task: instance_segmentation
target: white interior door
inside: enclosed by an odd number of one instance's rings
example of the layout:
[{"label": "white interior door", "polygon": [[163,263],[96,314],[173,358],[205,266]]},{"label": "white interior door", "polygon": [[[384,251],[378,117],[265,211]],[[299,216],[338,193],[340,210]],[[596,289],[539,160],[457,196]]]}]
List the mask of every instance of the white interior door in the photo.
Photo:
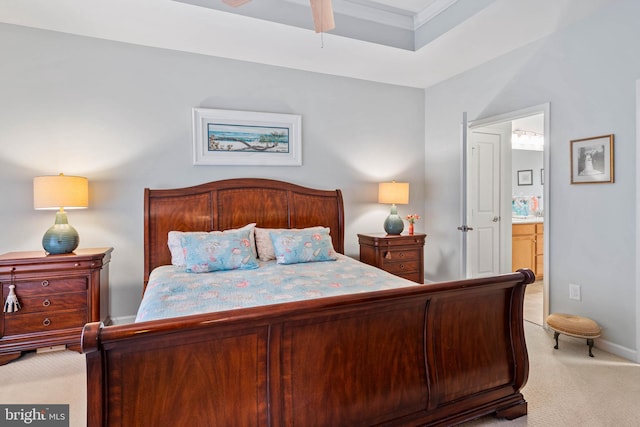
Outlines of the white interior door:
[{"label": "white interior door", "polygon": [[472,229],[468,234],[468,245],[467,270],[470,277],[478,277],[499,274],[501,270],[501,155],[501,149],[508,137],[506,128],[483,128],[473,129],[469,131],[468,157],[469,161],[467,178],[468,184],[467,222]]},{"label": "white interior door", "polygon": [[[550,104],[546,103],[531,107],[494,116],[478,119],[467,123],[465,114],[464,123],[468,126],[466,134],[471,141],[473,131],[488,134],[502,134],[501,141],[503,141],[500,151],[501,187],[501,196],[503,200],[500,207],[501,215],[500,228],[500,273],[511,272],[512,233],[511,212],[512,186],[511,171],[511,152],[510,135],[513,120],[539,114],[544,114],[544,132],[545,137],[544,150],[544,186],[543,195],[545,216],[544,239],[543,319],[549,314],[549,274],[551,263],[549,255],[550,227],[546,221],[551,215],[551,208],[549,204],[550,168],[550,148],[549,144],[550,132],[549,118],[550,114]],[[463,247],[463,257],[467,277],[471,276],[471,263],[488,265],[488,262],[477,255],[471,256],[471,248],[466,243]],[[465,215],[466,223],[473,227],[470,222],[471,212],[470,198],[473,186],[463,191],[465,202],[463,208]],[[472,161],[464,161],[464,173],[469,178]],[[474,246],[476,253],[486,251],[474,241]],[[471,145],[470,140],[464,151],[470,158]],[[474,238],[475,231],[470,231],[465,238]],[[491,250],[492,256],[495,256],[495,246]],[[637,96],[640,100],[640,82]],[[469,185],[470,178],[463,180]],[[640,161],[640,153],[637,161]],[[640,338],[640,328],[638,334]]]}]

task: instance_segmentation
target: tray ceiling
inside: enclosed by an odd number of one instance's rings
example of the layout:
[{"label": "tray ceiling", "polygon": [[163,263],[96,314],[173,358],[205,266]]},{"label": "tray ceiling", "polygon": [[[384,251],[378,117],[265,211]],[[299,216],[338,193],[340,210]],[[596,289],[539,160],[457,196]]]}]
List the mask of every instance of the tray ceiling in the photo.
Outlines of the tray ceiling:
[{"label": "tray ceiling", "polygon": [[10,24],[152,47],[174,50],[308,71],[412,87],[427,88],[490,60],[528,45],[587,17],[600,13],[610,0],[333,0],[337,29],[319,35],[314,32],[308,0],[253,0],[237,9],[224,6],[221,0],[42,0],[1,0],[0,5],[0,22]]},{"label": "tray ceiling", "polygon": [[[414,51],[419,49],[431,41],[477,13],[493,2],[493,0],[332,0],[336,28],[328,32],[331,34],[392,47]],[[237,7],[231,7],[219,0],[174,0],[174,1],[301,28],[313,29],[309,0],[254,0]]]}]

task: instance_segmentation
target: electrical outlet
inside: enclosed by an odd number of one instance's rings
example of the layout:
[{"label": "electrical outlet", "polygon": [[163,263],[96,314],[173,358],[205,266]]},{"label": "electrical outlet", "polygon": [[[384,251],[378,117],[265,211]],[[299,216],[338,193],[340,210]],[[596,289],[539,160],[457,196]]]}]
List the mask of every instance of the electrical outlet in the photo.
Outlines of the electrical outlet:
[{"label": "electrical outlet", "polygon": [[569,286],[569,299],[577,300],[580,301],[581,299],[581,290],[580,285],[570,283]]}]

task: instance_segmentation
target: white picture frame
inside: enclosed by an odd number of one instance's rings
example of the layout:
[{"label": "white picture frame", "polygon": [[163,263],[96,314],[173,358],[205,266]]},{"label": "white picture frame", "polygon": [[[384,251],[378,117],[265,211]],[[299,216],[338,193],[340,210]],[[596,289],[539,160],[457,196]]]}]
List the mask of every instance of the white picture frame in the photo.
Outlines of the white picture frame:
[{"label": "white picture frame", "polygon": [[290,114],[196,108],[193,108],[192,114],[193,122],[193,165],[292,166],[302,166],[301,127],[301,115]]}]

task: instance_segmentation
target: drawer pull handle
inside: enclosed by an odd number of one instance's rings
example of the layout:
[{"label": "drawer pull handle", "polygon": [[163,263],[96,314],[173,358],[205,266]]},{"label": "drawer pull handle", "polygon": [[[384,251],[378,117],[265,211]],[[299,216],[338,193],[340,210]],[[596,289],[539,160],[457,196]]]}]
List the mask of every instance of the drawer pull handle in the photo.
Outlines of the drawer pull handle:
[{"label": "drawer pull handle", "polygon": [[49,281],[47,280],[43,280],[41,284],[44,288],[45,287],[49,286]]},{"label": "drawer pull handle", "polygon": [[74,263],[76,264],[73,266],[78,267],[80,266],[80,263]]},{"label": "drawer pull handle", "polygon": [[397,255],[401,258],[405,256],[404,252],[401,252]]},{"label": "drawer pull handle", "polygon": [[47,307],[51,305],[51,301],[49,299],[45,299],[42,304],[45,307]]},{"label": "drawer pull handle", "polygon": [[400,268],[403,269],[405,269],[405,265],[404,264],[400,264]]},{"label": "drawer pull handle", "polygon": [[41,323],[45,326],[49,326],[51,323],[50,319],[49,318],[45,318],[43,322]]}]

